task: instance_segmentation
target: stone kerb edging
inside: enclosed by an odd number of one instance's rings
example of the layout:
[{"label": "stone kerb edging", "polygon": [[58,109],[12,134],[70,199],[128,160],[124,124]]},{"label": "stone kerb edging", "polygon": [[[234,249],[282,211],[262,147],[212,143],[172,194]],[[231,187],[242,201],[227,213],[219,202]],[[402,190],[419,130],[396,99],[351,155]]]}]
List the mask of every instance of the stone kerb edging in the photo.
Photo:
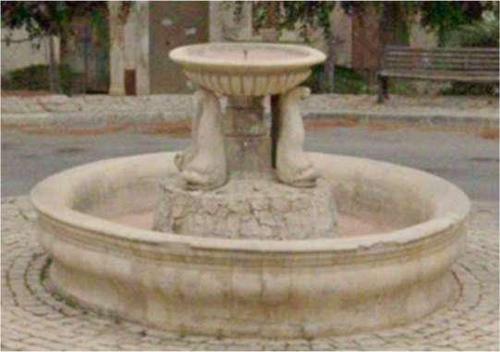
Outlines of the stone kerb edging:
[{"label": "stone kerb edging", "polygon": [[[189,126],[188,122],[194,113],[191,95],[187,94],[158,95],[127,97],[114,97],[103,95],[91,95],[70,97],[64,96],[16,97],[2,97],[1,119],[2,127],[82,131],[97,129],[119,129],[140,130],[147,126],[183,123]],[[417,103],[415,99],[395,96],[392,100],[401,101],[393,104],[374,105],[374,96],[331,95],[313,95],[301,103],[301,109],[306,119],[328,119],[341,122],[367,124],[387,123],[394,124],[453,127],[471,129],[498,129],[499,119],[497,107],[481,103],[479,108],[474,104],[463,103],[463,108],[458,102],[467,102],[466,98],[450,98],[448,102],[433,104]]]}]

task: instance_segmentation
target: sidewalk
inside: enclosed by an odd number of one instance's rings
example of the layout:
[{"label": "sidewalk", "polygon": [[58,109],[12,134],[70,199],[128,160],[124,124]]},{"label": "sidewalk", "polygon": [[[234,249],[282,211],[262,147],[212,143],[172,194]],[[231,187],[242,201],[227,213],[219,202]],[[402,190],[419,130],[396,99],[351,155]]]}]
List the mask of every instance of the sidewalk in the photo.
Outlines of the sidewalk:
[{"label": "sidewalk", "polygon": [[[84,129],[136,128],[143,125],[154,125],[187,122],[194,112],[191,95],[161,95],[116,97],[104,95],[87,95],[71,97],[60,95],[24,96],[4,96],[1,101],[2,127],[27,127],[77,130]],[[306,118],[346,120],[357,123],[390,123],[440,125],[479,129],[488,128],[498,128],[499,116],[498,97],[481,97],[443,96],[435,97],[425,96],[415,97],[393,96],[384,104],[377,104],[373,95],[342,95],[330,94],[328,95],[313,95],[302,102],[302,112]]]}]

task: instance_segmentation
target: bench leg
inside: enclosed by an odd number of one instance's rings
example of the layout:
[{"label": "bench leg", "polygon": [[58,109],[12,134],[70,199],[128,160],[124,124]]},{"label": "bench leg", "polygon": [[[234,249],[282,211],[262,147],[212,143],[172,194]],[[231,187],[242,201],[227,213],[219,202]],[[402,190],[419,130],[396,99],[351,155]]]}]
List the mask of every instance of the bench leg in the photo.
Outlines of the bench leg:
[{"label": "bench leg", "polygon": [[378,76],[378,97],[377,102],[379,103],[383,103],[384,101],[384,99],[388,99],[388,77]]}]

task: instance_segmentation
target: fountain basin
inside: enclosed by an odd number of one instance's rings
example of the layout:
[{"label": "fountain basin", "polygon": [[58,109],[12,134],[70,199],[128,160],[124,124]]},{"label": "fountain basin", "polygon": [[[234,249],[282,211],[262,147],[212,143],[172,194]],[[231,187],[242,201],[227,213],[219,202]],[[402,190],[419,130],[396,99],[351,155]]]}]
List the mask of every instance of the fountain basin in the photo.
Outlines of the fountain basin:
[{"label": "fountain basin", "polygon": [[198,237],[150,231],[117,223],[112,220],[124,215],[143,213],[155,208],[159,180],[177,174],[172,153],[157,153],[99,161],[68,170],[50,177],[38,184],[32,192],[32,202],[38,214],[39,240],[52,257],[50,280],[56,290],[83,305],[172,331],[227,336],[251,336],[275,338],[310,337],[351,333],[408,323],[434,311],[452,299],[456,285],[450,269],[464,244],[470,202],[463,192],[447,181],[424,172],[383,162],[350,157],[313,153],[309,156],[325,179],[333,184],[339,214],[373,214],[397,224],[397,230],[350,237],[330,239],[281,241],[271,240],[238,240]]},{"label": "fountain basin", "polygon": [[270,94],[279,94],[287,91],[307,79],[311,72],[310,67],[324,61],[326,57],[321,51],[308,47],[296,45],[255,43],[211,43],[186,46],[175,49],[170,53],[170,58],[181,65],[187,77],[194,82],[205,88],[220,94],[240,96],[264,96]]}]

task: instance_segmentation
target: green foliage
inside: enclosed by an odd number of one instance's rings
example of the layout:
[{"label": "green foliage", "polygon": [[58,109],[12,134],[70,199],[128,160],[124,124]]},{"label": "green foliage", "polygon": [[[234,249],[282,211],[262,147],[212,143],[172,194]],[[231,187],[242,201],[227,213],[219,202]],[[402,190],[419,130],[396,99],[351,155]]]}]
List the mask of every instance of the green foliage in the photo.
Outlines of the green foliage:
[{"label": "green foliage", "polygon": [[[2,90],[14,90],[47,91],[50,89],[49,84],[49,67],[46,65],[34,65],[12,71],[2,77]],[[72,89],[72,83],[78,78],[78,74],[74,72],[66,65],[62,65],[58,67],[61,74],[61,85],[63,93],[70,94]]]},{"label": "green foliage", "polygon": [[303,38],[307,40],[307,29],[311,27],[316,28],[322,28],[325,35],[328,36],[330,33],[330,24],[329,17],[332,10],[334,9],[336,2],[332,1],[280,1],[275,3],[267,1],[255,1],[253,14],[254,18],[254,23],[257,29],[269,26],[270,20],[270,16],[277,15],[271,12],[271,6],[277,6],[283,16],[277,16],[276,29],[281,30],[285,29],[290,30],[296,29],[296,25],[300,25],[299,30]]},{"label": "green foliage", "polygon": [[[364,94],[369,92],[368,82],[360,75],[349,68],[340,66],[335,66],[335,86],[333,92],[340,94]],[[311,75],[305,83],[305,85],[309,86],[313,93],[323,93],[321,84],[324,74],[324,69],[323,65],[318,65],[313,67]]]},{"label": "green foliage", "polygon": [[498,95],[498,84],[493,83],[485,84],[481,84],[462,82],[453,82],[450,86],[440,91],[444,95],[465,95],[469,96],[484,95],[492,95],[490,96]]},{"label": "green foliage", "polygon": [[[392,80],[389,85],[389,94],[408,96],[416,96],[419,94],[416,90],[415,83],[417,82],[413,81],[414,82],[407,80]],[[371,93],[375,95],[377,87],[376,89],[375,86],[373,90]]]},{"label": "green foliage", "polygon": [[71,20],[77,16],[88,16],[90,20],[94,20],[96,16],[100,16],[103,10],[107,9],[106,2],[102,1],[79,1],[77,2],[67,1],[1,1],[1,21],[2,27],[13,29],[24,27],[31,39],[41,37],[47,35],[60,35],[71,30]]},{"label": "green foliage", "polygon": [[[74,34],[71,23],[75,17],[86,17],[94,24],[102,23],[107,9],[106,1],[81,1],[77,2],[69,1],[1,1],[1,21],[2,27],[12,29],[24,28],[28,33],[29,39],[40,39],[46,36],[57,36],[61,39],[61,43],[65,43],[67,38]],[[50,61],[52,69],[47,77],[47,82],[51,82],[50,90],[57,92],[72,90],[67,86],[71,80],[65,80],[65,75],[68,76],[68,70],[61,66],[55,69],[56,63],[53,53],[53,42],[51,39],[50,44]],[[20,84],[29,87],[38,87],[45,84],[35,80],[43,74],[40,72],[33,82],[22,82],[22,80],[16,78],[12,81],[14,85]],[[122,17],[126,18],[130,7],[130,2],[123,2],[122,7]],[[7,32],[6,39],[7,44],[9,44],[11,33]],[[96,28],[103,28],[103,25],[97,25]],[[35,66],[34,70],[39,70]],[[24,74],[24,71],[18,74]]]},{"label": "green foliage", "polygon": [[[454,31],[450,33],[448,45],[460,47],[499,47],[499,18],[498,11],[488,11],[484,13],[482,19],[469,24],[462,25]],[[498,94],[498,84],[492,83],[484,84],[461,82],[455,82],[441,92],[446,95],[493,95]]]},{"label": "green foliage", "polygon": [[335,2],[329,1],[291,1],[283,3],[284,16],[281,19],[280,24],[280,28],[293,29],[297,23],[301,23],[301,31],[305,38],[307,39],[306,31],[308,27],[316,28],[318,27],[323,29],[323,34],[328,38],[330,34],[330,15],[335,6]]},{"label": "green foliage", "polygon": [[485,6],[489,6],[486,2],[472,1],[427,1],[420,4],[421,15],[422,13],[421,24],[437,32],[438,38],[439,46],[444,46],[449,39],[450,33],[462,25],[470,23],[475,20],[479,19],[483,11]]},{"label": "green foliage", "polygon": [[456,30],[450,33],[450,39],[448,43],[449,46],[468,47],[499,47],[499,20],[498,13],[492,12],[486,12],[482,19],[469,24],[462,25]]}]

